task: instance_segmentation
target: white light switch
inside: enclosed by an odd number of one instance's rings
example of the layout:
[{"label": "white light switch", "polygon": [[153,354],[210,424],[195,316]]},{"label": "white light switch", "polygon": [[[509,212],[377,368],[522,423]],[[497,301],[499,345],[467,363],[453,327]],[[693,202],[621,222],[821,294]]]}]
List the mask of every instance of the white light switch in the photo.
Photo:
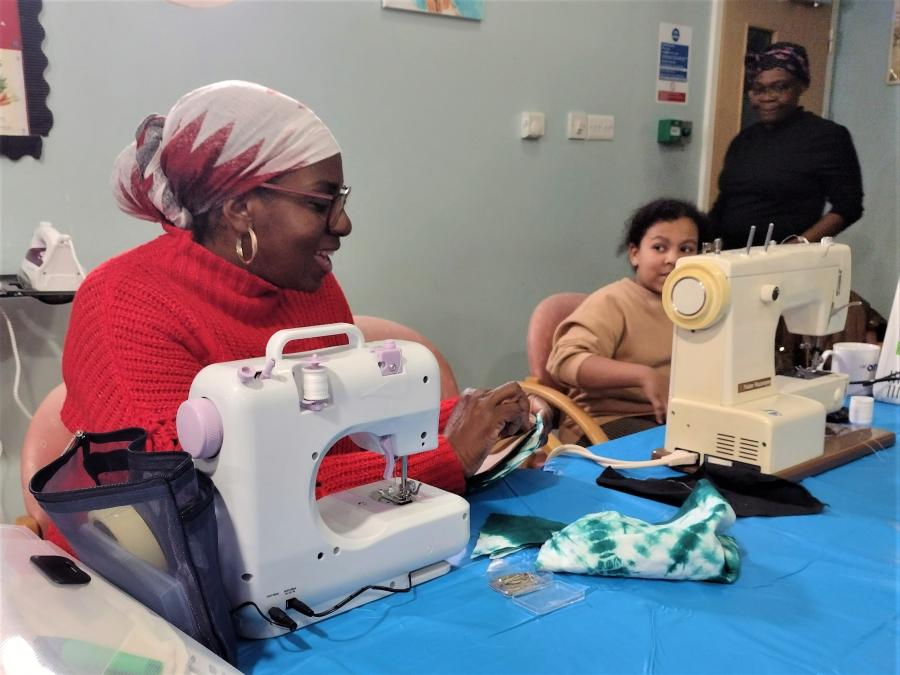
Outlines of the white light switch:
[{"label": "white light switch", "polygon": [[571,139],[582,140],[587,139],[588,135],[588,116],[586,113],[574,112],[569,112],[567,120],[567,138]]},{"label": "white light switch", "polygon": [[588,115],[588,140],[613,140],[614,136],[615,117],[611,115]]},{"label": "white light switch", "polygon": [[537,139],[543,136],[545,132],[545,115],[541,112],[524,112],[521,114],[520,127],[520,136],[524,139]]}]

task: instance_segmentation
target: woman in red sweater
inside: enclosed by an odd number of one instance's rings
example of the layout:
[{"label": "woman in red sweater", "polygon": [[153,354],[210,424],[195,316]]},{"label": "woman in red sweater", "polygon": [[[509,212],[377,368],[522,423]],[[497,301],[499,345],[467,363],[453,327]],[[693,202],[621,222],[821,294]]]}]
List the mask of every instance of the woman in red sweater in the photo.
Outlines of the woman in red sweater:
[{"label": "woman in red sweater", "polygon": [[[101,265],[85,279],[75,299],[63,357],[63,374],[68,393],[61,416],[67,428],[101,432],[134,425],[148,429],[151,450],[179,449],[175,421],[178,405],[186,399],[194,376],[207,364],[261,356],[272,333],[283,328],[353,321],[349,306],[332,272],[331,258],[352,228],[344,207],[351,189],[345,185],[340,150],[331,133],[312,111],[291,98],[255,84],[232,81],[205,86],[182,97],[166,116],[151,115],[138,128],[135,141],[117,159],[112,184],[121,209],[136,217],[162,223],[165,234]],[[442,405],[440,426],[444,433],[438,450],[409,457],[410,475],[429,484],[460,494],[499,436],[529,427],[529,400],[512,382],[490,391],[476,391]],[[345,439],[330,450],[319,471],[317,497],[382,478],[385,458],[356,448]],[[338,343],[334,337],[294,342],[295,351],[321,348]]]}]

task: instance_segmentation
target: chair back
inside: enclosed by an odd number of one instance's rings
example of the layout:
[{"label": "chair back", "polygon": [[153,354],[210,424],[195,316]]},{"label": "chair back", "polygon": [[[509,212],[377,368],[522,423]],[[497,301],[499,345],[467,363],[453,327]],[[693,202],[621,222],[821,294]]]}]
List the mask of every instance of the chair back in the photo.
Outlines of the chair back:
[{"label": "chair back", "polygon": [[409,327],[391,320],[367,315],[354,315],[353,319],[354,323],[362,332],[367,342],[388,339],[395,339],[406,340],[419,343],[426,347],[434,354],[439,366],[441,382],[441,400],[453,399],[460,394],[457,382],[448,361],[432,342],[420,333]]},{"label": "chair back", "polygon": [[526,350],[530,376],[536,379],[538,383],[546,385],[562,391],[561,387],[548,373],[546,366],[552,347],[552,339],[557,326],[568,316],[589,296],[585,293],[567,292],[552,295],[539,302],[532,313],[529,321],[526,338]]},{"label": "chair back", "polygon": [[35,412],[26,432],[21,452],[21,461],[20,474],[25,506],[28,515],[35,519],[44,532],[50,519],[29,492],[28,485],[33,475],[40,469],[61,455],[63,451],[68,445],[73,435],[61,422],[61,412],[66,396],[66,386],[62,382],[49,392]]}]

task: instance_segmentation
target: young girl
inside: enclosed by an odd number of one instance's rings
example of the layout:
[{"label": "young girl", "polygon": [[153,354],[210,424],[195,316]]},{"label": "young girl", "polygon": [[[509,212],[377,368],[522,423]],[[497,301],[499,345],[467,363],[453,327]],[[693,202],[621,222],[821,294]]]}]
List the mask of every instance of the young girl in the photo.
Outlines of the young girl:
[{"label": "young girl", "polygon": [[[649,428],[665,421],[671,356],[672,326],[663,309],[661,295],[663,284],[679,258],[695,254],[708,226],[706,217],[692,203],[671,199],[658,199],[638,208],[627,224],[619,252],[626,252],[635,274],[603,287],[591,294],[556,330],[547,369],[556,380],[570,388],[569,395],[598,422],[611,439]],[[559,438],[563,443],[580,441],[579,434],[570,420],[564,420]]]}]

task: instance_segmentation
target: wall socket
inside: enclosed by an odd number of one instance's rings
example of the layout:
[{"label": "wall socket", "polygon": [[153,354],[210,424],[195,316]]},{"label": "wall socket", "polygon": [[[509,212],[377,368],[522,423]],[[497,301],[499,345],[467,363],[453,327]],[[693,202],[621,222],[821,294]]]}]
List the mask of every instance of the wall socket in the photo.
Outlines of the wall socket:
[{"label": "wall socket", "polygon": [[545,115],[541,112],[522,112],[520,118],[520,137],[523,139],[538,139],[545,135]]},{"label": "wall socket", "polygon": [[587,115],[587,140],[613,140],[614,136],[615,119],[613,115]]},{"label": "wall socket", "polygon": [[588,114],[579,112],[569,112],[567,119],[567,139],[584,140],[588,138]]}]

